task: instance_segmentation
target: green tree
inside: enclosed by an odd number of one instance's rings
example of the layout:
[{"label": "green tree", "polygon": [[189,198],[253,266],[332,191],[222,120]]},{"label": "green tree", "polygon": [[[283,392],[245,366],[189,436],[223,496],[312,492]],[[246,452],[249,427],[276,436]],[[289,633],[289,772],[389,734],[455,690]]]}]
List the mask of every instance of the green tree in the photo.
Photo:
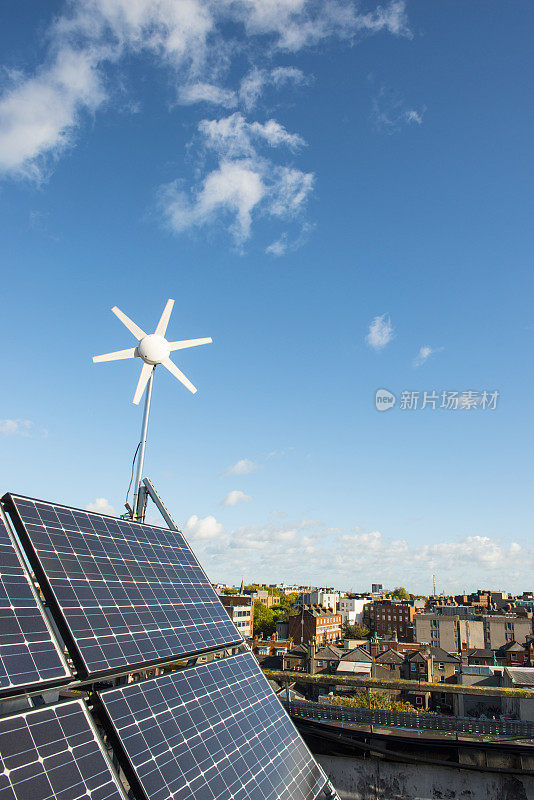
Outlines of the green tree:
[{"label": "green tree", "polygon": [[343,634],[345,638],[352,639],[364,639],[368,638],[370,633],[369,629],[365,626],[357,623],[353,625],[344,622],[343,629]]},{"label": "green tree", "polygon": [[395,587],[391,594],[392,598],[400,600],[410,600],[411,596],[404,587]]}]

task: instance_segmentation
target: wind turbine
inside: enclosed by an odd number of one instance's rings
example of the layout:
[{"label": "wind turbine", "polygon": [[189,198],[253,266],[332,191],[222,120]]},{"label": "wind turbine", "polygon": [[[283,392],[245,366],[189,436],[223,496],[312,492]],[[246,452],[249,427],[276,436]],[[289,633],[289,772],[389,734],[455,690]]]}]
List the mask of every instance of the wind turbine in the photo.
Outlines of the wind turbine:
[{"label": "wind turbine", "polygon": [[143,417],[139,456],[134,497],[133,514],[134,518],[143,520],[144,514],[145,497],[141,489],[142,474],[146,443],[154,372],[157,366],[161,364],[193,394],[197,392],[196,388],[169,357],[171,352],[201,345],[212,343],[211,337],[168,342],[165,336],[174,303],[174,299],[169,299],[153,334],[147,334],[115,305],[111,310],[134,336],[138,343],[136,347],[92,357],[94,363],[127,359],[138,357],[144,361],[132,402],[138,405],[148,383]]}]

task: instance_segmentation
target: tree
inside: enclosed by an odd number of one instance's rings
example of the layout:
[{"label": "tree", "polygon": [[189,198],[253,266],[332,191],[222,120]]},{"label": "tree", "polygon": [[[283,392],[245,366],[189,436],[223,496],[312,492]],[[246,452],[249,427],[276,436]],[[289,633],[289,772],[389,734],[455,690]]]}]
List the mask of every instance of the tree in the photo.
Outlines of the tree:
[{"label": "tree", "polygon": [[410,600],[411,596],[404,587],[396,587],[391,594],[392,598],[400,600]]},{"label": "tree", "polygon": [[345,638],[352,639],[363,639],[368,638],[370,633],[369,629],[365,626],[357,623],[353,625],[348,623],[344,623],[343,628],[343,634]]}]

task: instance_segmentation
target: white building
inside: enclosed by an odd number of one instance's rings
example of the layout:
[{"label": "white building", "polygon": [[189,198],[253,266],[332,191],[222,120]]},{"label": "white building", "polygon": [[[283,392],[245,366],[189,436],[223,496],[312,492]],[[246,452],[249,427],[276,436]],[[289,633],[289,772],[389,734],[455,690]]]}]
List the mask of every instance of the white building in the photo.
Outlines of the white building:
[{"label": "white building", "polygon": [[326,609],[330,609],[334,612],[338,610],[338,603],[340,599],[340,593],[332,589],[316,588],[302,593],[299,599],[300,602],[305,605],[318,605],[323,607]]},{"label": "white building", "polygon": [[362,624],[363,620],[363,607],[370,600],[367,598],[356,598],[340,597],[339,604],[339,610],[343,619],[343,623],[352,625],[357,624]]}]

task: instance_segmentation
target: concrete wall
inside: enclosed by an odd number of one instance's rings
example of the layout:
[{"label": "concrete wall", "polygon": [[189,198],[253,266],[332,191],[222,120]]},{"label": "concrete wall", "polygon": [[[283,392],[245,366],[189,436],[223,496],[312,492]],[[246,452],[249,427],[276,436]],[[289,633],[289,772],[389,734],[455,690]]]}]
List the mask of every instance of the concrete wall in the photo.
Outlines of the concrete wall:
[{"label": "concrete wall", "polygon": [[419,765],[398,764],[377,759],[362,759],[315,755],[328,775],[342,800],[534,800],[534,778],[527,776],[503,775],[454,768]]}]

